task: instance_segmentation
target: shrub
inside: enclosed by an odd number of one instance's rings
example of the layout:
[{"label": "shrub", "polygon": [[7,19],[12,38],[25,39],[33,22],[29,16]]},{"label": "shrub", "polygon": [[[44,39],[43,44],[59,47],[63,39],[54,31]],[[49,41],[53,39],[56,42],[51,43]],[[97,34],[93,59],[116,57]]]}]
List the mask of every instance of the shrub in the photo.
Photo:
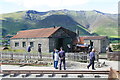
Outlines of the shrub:
[{"label": "shrub", "polygon": [[118,45],[111,45],[113,46],[113,50],[115,50],[120,51],[120,44],[116,44]]}]

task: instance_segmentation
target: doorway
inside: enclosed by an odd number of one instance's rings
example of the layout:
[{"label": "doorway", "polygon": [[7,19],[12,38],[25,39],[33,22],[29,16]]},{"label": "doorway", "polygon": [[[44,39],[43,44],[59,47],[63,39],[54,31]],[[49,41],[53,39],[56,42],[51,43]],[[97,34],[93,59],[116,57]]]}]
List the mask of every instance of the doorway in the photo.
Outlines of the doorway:
[{"label": "doorway", "polygon": [[59,48],[64,47],[63,44],[64,38],[58,38],[57,45],[57,49],[61,49]]}]

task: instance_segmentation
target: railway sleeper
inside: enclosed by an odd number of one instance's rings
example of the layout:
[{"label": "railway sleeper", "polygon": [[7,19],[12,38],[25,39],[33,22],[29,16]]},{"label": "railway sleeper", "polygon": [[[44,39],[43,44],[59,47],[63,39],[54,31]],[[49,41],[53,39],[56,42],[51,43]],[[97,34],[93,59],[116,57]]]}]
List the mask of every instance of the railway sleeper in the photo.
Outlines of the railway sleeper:
[{"label": "railway sleeper", "polygon": [[29,73],[27,74],[23,74],[22,77],[28,77],[32,74]]},{"label": "railway sleeper", "polygon": [[76,77],[83,78],[84,77],[82,73],[81,75],[79,75]]},{"label": "railway sleeper", "polygon": [[68,77],[68,74],[64,74],[66,75],[61,75],[61,77]]},{"label": "railway sleeper", "polygon": [[47,76],[50,77],[54,77],[55,76],[54,72],[53,74]]},{"label": "railway sleeper", "polygon": [[100,78],[102,76],[98,75],[94,75],[95,78]]},{"label": "railway sleeper", "polygon": [[14,74],[10,74],[10,77],[14,77]]},{"label": "railway sleeper", "polygon": [[16,77],[21,74],[16,73],[14,74],[10,74],[10,77]]},{"label": "railway sleeper", "polygon": [[7,76],[11,74],[3,74],[2,77],[6,77]]},{"label": "railway sleeper", "polygon": [[44,74],[38,74],[40,75],[36,75],[36,77],[43,77]]}]

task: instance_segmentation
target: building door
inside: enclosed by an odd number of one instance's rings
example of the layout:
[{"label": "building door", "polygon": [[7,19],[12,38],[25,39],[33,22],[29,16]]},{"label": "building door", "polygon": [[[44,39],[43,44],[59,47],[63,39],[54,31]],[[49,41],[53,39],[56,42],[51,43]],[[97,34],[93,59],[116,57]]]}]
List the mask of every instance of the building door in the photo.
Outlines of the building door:
[{"label": "building door", "polygon": [[57,42],[57,49],[61,49],[59,48],[64,47],[63,45],[63,41],[64,39],[63,38],[59,38]]}]

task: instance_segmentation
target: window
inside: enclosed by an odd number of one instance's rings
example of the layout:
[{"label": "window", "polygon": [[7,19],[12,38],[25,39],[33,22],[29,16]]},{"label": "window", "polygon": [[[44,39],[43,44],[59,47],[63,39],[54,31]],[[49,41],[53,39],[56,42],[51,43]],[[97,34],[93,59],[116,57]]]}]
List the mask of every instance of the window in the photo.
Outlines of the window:
[{"label": "window", "polygon": [[22,42],[22,47],[26,47],[26,42]]},{"label": "window", "polygon": [[15,47],[18,47],[19,46],[19,42],[15,42]]},{"label": "window", "polygon": [[34,43],[32,42],[30,42],[31,47],[34,47]]}]

